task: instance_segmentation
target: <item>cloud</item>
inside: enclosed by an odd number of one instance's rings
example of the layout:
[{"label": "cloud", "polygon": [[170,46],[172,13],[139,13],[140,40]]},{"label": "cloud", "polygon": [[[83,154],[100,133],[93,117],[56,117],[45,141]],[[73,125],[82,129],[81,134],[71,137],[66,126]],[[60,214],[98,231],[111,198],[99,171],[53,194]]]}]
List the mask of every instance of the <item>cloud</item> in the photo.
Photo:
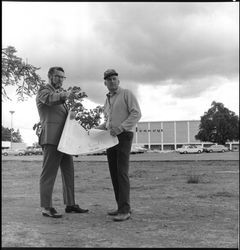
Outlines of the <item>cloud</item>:
[{"label": "cloud", "polygon": [[168,94],[172,96],[174,98],[181,98],[179,99],[192,98],[199,97],[203,95],[209,91],[213,92],[217,90],[219,86],[220,86],[227,80],[224,78],[217,77],[211,76],[209,76],[205,78],[201,78],[186,80],[185,80],[183,84],[182,81],[175,82],[171,82],[171,84],[168,84],[169,86]]},{"label": "cloud", "polygon": [[[126,3],[87,3],[69,2],[53,3],[49,2],[43,3],[3,3],[3,44],[15,46],[21,56],[28,59],[29,63],[42,68],[39,72],[43,79],[46,79],[48,68],[54,65],[62,66],[65,70],[67,77],[66,86],[77,84],[88,93],[89,97],[96,102],[100,102],[106,90],[103,85],[103,72],[108,68],[114,68],[118,71],[123,82],[130,82],[133,89],[140,83],[147,85],[163,85],[168,82],[178,85],[177,89],[186,88],[186,91],[176,91],[176,96],[182,95],[195,96],[197,91],[199,95],[216,84],[210,81],[205,85],[206,79],[221,78],[233,78],[238,76],[239,60],[239,12],[236,3],[174,3],[160,2],[148,3],[144,2]],[[9,43],[14,41],[14,45]]]},{"label": "cloud", "polygon": [[[103,72],[110,67],[118,70],[121,86],[132,90],[138,98],[142,113],[141,121],[188,120],[194,119],[199,120],[201,115],[209,109],[212,101],[222,102],[226,107],[239,114],[239,2],[231,2],[204,3],[196,2],[189,3],[179,2],[58,2],[4,2],[2,4],[2,47],[12,45],[18,50],[17,55],[37,67],[42,68],[38,72],[42,79],[47,80],[48,69],[52,66],[60,66],[64,68],[67,79],[64,83],[64,87],[76,85],[81,87],[87,93],[88,98],[84,104],[88,109],[104,103],[107,90],[103,81]],[[11,118],[9,110],[15,110],[13,117],[13,125],[15,129],[20,129],[25,141],[33,142],[38,141],[32,127],[39,119],[35,103],[35,96],[24,103],[8,102],[2,104],[2,125],[10,128]]]},{"label": "cloud", "polygon": [[124,57],[128,63],[124,69],[124,74],[128,80],[135,80],[145,84],[161,84],[161,81],[173,80],[179,84],[188,84],[189,80],[197,78],[205,78],[208,76],[218,76],[231,77],[238,74],[238,19],[236,18],[238,14],[238,10],[235,5],[228,5],[220,3],[203,4],[189,3],[153,3],[127,4],[109,5],[108,19],[99,21],[96,27],[103,43],[107,46],[112,46],[113,50],[118,52],[118,57]]},{"label": "cloud", "polygon": [[[238,81],[234,82],[227,79],[218,79],[219,84],[211,88],[203,92],[204,94],[199,95],[198,91],[194,91],[195,95],[192,94],[191,85],[182,87],[178,85],[169,84],[161,85],[140,85],[138,91],[139,101],[143,116],[142,115],[141,121],[146,121],[191,120],[200,120],[200,116],[205,114],[211,106],[212,101],[220,102],[224,104],[225,107],[239,115],[239,85]],[[181,97],[185,95],[185,99]]]}]

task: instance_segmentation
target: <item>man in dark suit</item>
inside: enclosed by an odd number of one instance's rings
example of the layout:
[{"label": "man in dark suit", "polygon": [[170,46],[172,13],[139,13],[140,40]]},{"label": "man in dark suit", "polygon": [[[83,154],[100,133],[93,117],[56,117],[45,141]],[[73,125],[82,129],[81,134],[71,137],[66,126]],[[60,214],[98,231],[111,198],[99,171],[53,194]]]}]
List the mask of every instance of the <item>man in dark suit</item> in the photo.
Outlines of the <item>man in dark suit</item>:
[{"label": "man in dark suit", "polygon": [[80,205],[75,204],[74,189],[74,172],[73,157],[57,150],[58,145],[64,126],[68,114],[68,110],[65,102],[68,98],[72,98],[76,95],[73,89],[65,92],[60,90],[61,87],[65,78],[64,70],[60,67],[51,67],[48,72],[49,84],[40,87],[36,97],[36,102],[42,129],[39,138],[39,143],[43,149],[43,163],[42,172],[40,178],[40,204],[42,208],[42,215],[55,218],[61,218],[62,216],[52,205],[52,197],[53,189],[59,166],[60,166],[63,186],[63,194],[64,204],[66,204],[65,212],[69,213],[73,212],[78,213],[83,213],[88,212],[88,209],[83,209],[78,206]]}]

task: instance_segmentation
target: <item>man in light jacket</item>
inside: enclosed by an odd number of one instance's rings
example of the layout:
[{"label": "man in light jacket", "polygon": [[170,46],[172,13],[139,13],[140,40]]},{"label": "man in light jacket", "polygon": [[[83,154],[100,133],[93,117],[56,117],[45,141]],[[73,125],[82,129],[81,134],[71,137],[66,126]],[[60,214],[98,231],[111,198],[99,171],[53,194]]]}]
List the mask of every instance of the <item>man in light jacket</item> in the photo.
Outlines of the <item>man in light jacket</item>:
[{"label": "man in light jacket", "polygon": [[130,90],[119,87],[120,81],[118,77],[118,73],[113,69],[109,69],[104,72],[104,83],[109,91],[104,106],[104,110],[105,122],[96,128],[101,129],[105,129],[109,130],[111,135],[118,137],[119,143],[115,146],[107,149],[107,156],[110,173],[117,205],[117,209],[108,212],[108,215],[113,216],[114,221],[123,221],[129,219],[131,214],[130,199],[129,165],[129,161],[133,137],[134,133],[133,132],[135,126],[141,117],[141,111],[137,100],[134,94]]}]

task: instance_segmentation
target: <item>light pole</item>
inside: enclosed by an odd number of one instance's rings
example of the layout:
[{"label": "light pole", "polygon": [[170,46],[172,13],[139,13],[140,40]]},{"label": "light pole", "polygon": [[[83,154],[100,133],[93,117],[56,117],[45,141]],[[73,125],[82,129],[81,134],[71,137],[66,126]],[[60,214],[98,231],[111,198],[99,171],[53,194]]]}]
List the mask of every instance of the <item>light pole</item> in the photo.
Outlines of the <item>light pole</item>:
[{"label": "light pole", "polygon": [[12,122],[13,118],[12,120],[13,116],[13,113],[14,115],[15,111],[9,111],[11,114],[11,150],[12,148]]}]

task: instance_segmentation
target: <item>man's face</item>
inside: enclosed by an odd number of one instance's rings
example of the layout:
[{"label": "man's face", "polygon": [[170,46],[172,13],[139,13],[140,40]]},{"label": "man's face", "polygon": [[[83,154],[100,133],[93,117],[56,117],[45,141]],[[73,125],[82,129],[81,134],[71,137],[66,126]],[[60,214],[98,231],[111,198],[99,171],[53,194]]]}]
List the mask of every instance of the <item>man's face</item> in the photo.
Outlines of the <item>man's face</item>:
[{"label": "man's face", "polygon": [[57,89],[61,88],[64,80],[65,80],[65,76],[64,72],[57,70],[55,70],[53,74],[53,75],[50,76],[50,81],[52,86],[56,89]]},{"label": "man's face", "polygon": [[111,92],[115,92],[118,88],[120,81],[119,82],[118,76],[112,75],[114,76],[108,76],[110,77],[106,78],[105,82],[104,82],[110,93]]}]

